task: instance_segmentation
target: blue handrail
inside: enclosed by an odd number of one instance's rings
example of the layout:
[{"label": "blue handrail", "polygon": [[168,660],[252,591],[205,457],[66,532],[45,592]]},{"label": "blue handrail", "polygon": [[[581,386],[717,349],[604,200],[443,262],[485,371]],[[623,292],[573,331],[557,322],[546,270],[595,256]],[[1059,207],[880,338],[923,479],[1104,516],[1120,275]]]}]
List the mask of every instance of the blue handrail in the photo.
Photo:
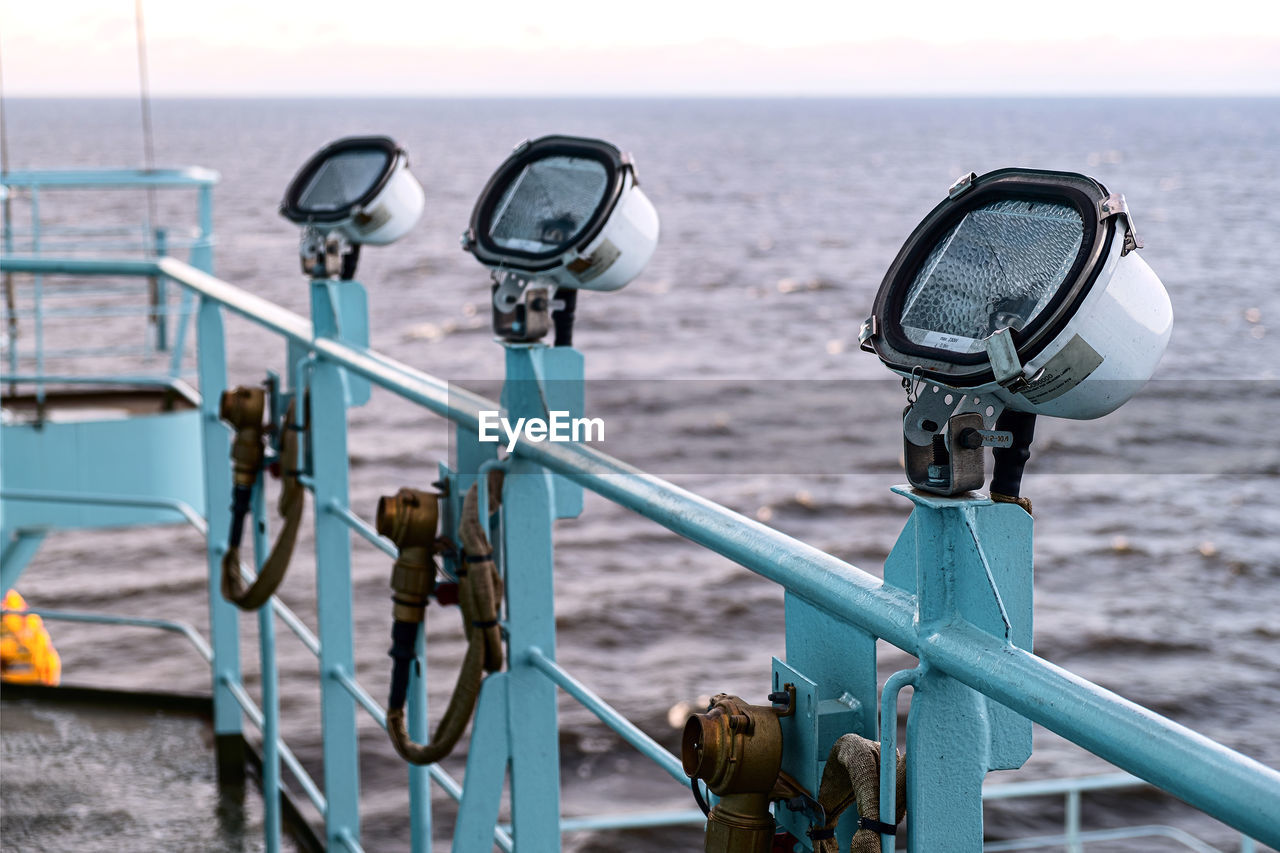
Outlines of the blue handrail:
[{"label": "blue handrail", "polygon": [[[532,482],[521,476],[547,471],[568,479],[784,586],[790,596],[914,655],[932,672],[950,677],[1160,787],[1209,814],[1273,846],[1280,846],[1280,827],[1274,817],[1280,800],[1280,773],[1074,675],[957,616],[922,618],[922,594],[893,586],[837,558],[584,445],[523,442],[514,447],[511,482]],[[315,362],[310,390],[316,429],[336,429],[324,406],[343,394],[337,371],[346,371],[448,419],[474,435],[481,410],[499,409],[499,405],[366,348],[315,335],[307,320],[177,260],[56,259],[11,257],[0,259],[0,270],[43,274],[163,276],[191,292],[200,300],[202,358],[221,359],[220,351],[204,352],[222,326],[217,311],[229,310],[285,338]],[[528,671],[569,691],[633,744],[650,754],[650,741],[554,662],[554,649],[527,643],[512,664],[513,680]],[[319,511],[333,520],[344,544],[351,529],[387,551],[368,526],[346,506],[344,488],[339,495],[326,495]],[[353,708],[356,701],[375,711],[341,664],[323,671]],[[359,832],[354,817],[330,827],[330,840],[354,842]],[[329,633],[344,626],[328,624],[321,602],[321,652],[331,651]],[[526,829],[521,820],[545,822],[547,816],[523,818],[517,813],[514,839],[518,844]],[[315,476],[317,493],[339,472],[318,470]],[[339,434],[314,440],[345,448],[344,426]],[[674,756],[649,755],[674,776]],[[538,511],[522,504],[519,518],[536,517]],[[511,613],[509,628],[519,632],[521,618]],[[217,547],[218,531],[211,529],[211,547]],[[514,752],[513,774],[523,758]],[[206,398],[218,388],[201,387]]]}]

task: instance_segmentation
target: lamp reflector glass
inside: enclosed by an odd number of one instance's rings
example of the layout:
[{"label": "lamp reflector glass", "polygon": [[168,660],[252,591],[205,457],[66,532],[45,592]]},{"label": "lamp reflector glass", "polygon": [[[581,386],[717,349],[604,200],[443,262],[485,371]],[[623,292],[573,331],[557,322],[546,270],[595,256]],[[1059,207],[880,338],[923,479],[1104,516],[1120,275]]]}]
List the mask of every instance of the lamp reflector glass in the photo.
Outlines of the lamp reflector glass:
[{"label": "lamp reflector glass", "polygon": [[590,222],[607,194],[610,176],[604,164],[594,159],[566,156],[552,156],[528,164],[505,191],[494,212],[489,237],[500,247],[539,254],[560,251],[575,241]]},{"label": "lamp reflector glass", "polygon": [[988,203],[970,211],[935,244],[916,275],[906,295],[900,320],[903,332],[912,343],[960,353],[982,352],[985,339],[999,329],[1021,330],[1047,306],[1064,283],[1080,252],[1085,228],[1078,209],[1060,202],[1007,199]]},{"label": "lamp reflector glass", "polygon": [[334,155],[321,164],[299,195],[297,204],[300,209],[314,213],[335,211],[353,205],[366,195],[382,177],[391,159],[387,151],[379,149],[351,149]]}]

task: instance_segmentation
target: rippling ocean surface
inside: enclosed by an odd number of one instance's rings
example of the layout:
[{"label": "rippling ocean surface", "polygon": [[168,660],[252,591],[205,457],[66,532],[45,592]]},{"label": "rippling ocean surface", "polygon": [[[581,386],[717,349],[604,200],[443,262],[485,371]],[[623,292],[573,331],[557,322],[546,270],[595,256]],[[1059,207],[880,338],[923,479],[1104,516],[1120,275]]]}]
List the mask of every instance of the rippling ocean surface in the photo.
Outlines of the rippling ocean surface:
[{"label": "rippling ocean surface", "polygon": [[[359,276],[370,292],[373,346],[441,378],[478,385],[501,377],[502,356],[487,327],[488,276],[457,244],[483,182],[518,141],[552,132],[601,136],[634,153],[642,184],[662,216],[662,241],[647,270],[620,294],[585,293],[579,303],[576,342],[587,358],[588,402],[632,423],[636,442],[610,441],[610,451],[878,574],[909,510],[888,488],[899,481],[901,390],[855,340],[883,273],[907,235],[959,174],[1014,165],[1086,172],[1128,197],[1150,263],[1169,289],[1176,317],[1172,343],[1148,392],[1113,417],[1089,423],[1041,421],[1024,489],[1036,506],[1036,653],[1268,764],[1280,767],[1280,381],[1280,100],[788,100],[158,100],[154,105],[157,163],[217,169],[217,275],[305,315],[308,290],[297,269],[297,230],[275,213],[283,188],[301,162],[324,142],[349,133],[389,133],[407,149],[428,197],[424,220],[398,245],[364,251]],[[769,690],[770,656],[783,654],[782,593],[775,585],[591,496],[581,518],[557,525],[559,660],[661,742],[678,746],[668,711],[677,703],[724,690],[759,700]],[[199,538],[183,528],[55,535],[19,587],[32,604],[207,621]],[[142,148],[135,101],[15,100],[7,113],[12,168],[138,165]],[[561,702],[564,813],[690,807],[692,798],[568,699]],[[378,495],[429,483],[450,439],[442,423],[383,394],[351,414],[352,506],[371,518]],[[68,683],[207,691],[207,673],[177,639],[61,623],[52,627]],[[376,725],[361,717],[366,849],[408,849],[407,795],[402,766]],[[357,540],[353,587],[358,675],[381,698],[388,682],[389,560]],[[308,767],[319,771],[319,713],[314,658],[280,631],[282,708],[286,735]],[[1234,835],[1166,797],[1086,800],[1089,825],[1171,821],[1225,847]],[[252,383],[283,362],[283,348],[242,321],[228,321],[231,382]],[[432,703],[442,709],[462,650],[456,615],[433,607],[428,616]],[[1037,729],[1035,756],[1008,780],[1101,772],[1108,766],[1052,734]],[[700,849],[697,829],[566,836],[572,851]],[[988,810],[990,837],[1057,832],[1062,804],[1042,801]],[[90,209],[49,200],[48,216],[69,223],[140,212],[142,198],[130,195]],[[282,597],[315,624],[307,533]],[[143,330],[137,318],[73,332],[80,340],[131,340]],[[245,667],[256,691],[255,621],[243,618]],[[437,792],[437,837],[447,838],[453,807]],[[911,661],[882,645],[881,678]]]}]

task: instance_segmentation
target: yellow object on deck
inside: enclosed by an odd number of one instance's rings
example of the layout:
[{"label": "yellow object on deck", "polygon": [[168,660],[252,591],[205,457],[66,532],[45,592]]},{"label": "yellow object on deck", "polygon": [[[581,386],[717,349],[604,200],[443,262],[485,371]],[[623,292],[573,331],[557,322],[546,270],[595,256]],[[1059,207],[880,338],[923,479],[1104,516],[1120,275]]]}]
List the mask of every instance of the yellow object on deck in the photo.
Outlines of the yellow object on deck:
[{"label": "yellow object on deck", "polygon": [[[6,613],[0,623],[0,680],[13,683],[57,685],[60,681],[61,661],[40,616],[34,614]],[[26,602],[14,589],[5,594],[3,606],[6,611],[27,610]]]}]

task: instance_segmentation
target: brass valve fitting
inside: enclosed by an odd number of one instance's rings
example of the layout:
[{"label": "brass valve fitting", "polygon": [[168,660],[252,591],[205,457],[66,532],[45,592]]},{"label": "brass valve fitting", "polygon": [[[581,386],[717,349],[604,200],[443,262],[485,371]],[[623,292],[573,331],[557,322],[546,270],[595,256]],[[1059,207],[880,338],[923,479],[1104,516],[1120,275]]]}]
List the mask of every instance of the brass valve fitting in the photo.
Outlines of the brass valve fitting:
[{"label": "brass valve fitting", "polygon": [[770,706],[750,705],[738,697],[719,693],[706,713],[691,715],[685,725],[682,740],[682,765],[689,776],[706,782],[708,788],[722,799],[710,811],[704,849],[709,853],[770,853],[775,827],[769,808],[770,796],[780,775],[783,750],[782,732],[777,710]]},{"label": "brass valve fitting", "polygon": [[234,486],[252,489],[261,469],[264,457],[263,424],[266,398],[264,388],[239,386],[223,392],[220,399],[220,418],[230,424],[235,431],[231,452]]},{"label": "brass valve fitting", "polygon": [[436,576],[433,555],[436,549],[436,534],[438,523],[438,494],[406,488],[402,488],[393,496],[385,496],[379,499],[376,517],[376,530],[397,545],[400,553],[394,564],[391,579],[394,620],[406,622],[422,622],[424,609],[435,586]]}]

